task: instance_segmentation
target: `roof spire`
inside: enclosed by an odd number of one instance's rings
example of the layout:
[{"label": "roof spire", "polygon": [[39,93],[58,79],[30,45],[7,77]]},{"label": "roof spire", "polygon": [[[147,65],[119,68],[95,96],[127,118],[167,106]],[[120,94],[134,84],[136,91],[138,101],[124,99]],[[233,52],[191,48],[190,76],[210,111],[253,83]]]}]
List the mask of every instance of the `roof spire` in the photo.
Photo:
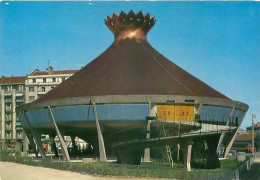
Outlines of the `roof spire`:
[{"label": "roof spire", "polygon": [[151,18],[148,12],[146,15],[143,15],[142,11],[140,11],[136,14],[135,14],[132,9],[127,15],[124,11],[121,11],[120,15],[118,15],[114,12],[112,16],[113,17],[107,16],[107,19],[105,19],[105,23],[109,29],[113,32],[116,41],[127,38],[134,38],[139,39],[146,40],[146,36],[149,30],[152,28],[156,21],[153,15]]}]

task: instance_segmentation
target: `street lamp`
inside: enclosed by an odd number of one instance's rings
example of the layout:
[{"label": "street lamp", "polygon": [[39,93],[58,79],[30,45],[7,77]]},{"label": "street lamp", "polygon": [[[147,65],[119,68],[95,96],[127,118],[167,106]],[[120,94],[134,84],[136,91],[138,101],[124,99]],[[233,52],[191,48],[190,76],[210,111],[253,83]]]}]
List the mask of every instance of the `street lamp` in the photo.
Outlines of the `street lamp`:
[{"label": "street lamp", "polygon": [[252,154],[254,158],[254,118],[256,118],[256,115],[252,114],[252,130],[251,128],[252,132]]}]

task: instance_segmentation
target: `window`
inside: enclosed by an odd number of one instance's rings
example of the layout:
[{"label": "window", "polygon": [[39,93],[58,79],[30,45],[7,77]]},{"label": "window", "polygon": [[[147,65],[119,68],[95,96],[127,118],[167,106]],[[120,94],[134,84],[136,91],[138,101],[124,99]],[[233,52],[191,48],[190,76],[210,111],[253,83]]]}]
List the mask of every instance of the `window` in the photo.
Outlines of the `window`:
[{"label": "window", "polygon": [[51,86],[51,90],[52,89],[56,86]]},{"label": "window", "polygon": [[56,78],[52,78],[52,82],[56,82]]},{"label": "window", "polygon": [[46,78],[43,78],[43,83],[46,83]]},{"label": "window", "polygon": [[33,96],[29,96],[29,101],[31,102],[35,100],[35,97]]},{"label": "window", "polygon": [[19,91],[23,91],[24,87],[23,85],[19,85]]},{"label": "window", "polygon": [[12,91],[12,86],[7,86],[7,91]]},{"label": "window", "polygon": [[32,92],[34,91],[34,87],[29,87],[29,91]]},{"label": "window", "polygon": [[63,82],[65,79],[65,77],[63,77],[62,80]]},{"label": "window", "polygon": [[32,79],[33,83],[36,83],[36,79]]},{"label": "window", "polygon": [[42,87],[42,92],[45,92],[45,87]]}]

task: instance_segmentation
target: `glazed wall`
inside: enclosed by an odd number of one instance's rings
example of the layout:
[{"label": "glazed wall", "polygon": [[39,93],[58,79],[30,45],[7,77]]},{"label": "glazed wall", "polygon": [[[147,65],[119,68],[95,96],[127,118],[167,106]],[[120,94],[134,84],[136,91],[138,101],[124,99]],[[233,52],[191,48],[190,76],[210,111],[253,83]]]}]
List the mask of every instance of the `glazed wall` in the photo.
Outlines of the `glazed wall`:
[{"label": "glazed wall", "polygon": [[[148,104],[101,104],[96,106],[97,108],[98,118],[100,122],[105,121],[136,121],[140,120],[141,121],[145,121],[148,114]],[[94,114],[93,105],[83,105],[79,106],[72,106],[58,107],[52,108],[52,110],[56,123],[63,122],[73,122],[73,121],[77,122],[81,121],[82,122],[86,122],[95,121]],[[44,126],[52,123],[48,108],[45,109],[42,109],[31,111],[26,112],[26,115],[28,118],[32,127]],[[24,127],[28,128],[28,124],[24,114],[20,114],[19,117]]]}]

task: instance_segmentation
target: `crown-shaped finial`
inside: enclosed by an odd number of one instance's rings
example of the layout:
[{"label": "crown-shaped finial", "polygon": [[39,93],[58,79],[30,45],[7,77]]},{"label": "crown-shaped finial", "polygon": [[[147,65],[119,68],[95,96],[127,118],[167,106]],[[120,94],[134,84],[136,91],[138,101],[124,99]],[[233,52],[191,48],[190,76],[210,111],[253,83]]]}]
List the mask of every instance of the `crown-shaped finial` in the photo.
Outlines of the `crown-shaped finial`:
[{"label": "crown-shaped finial", "polygon": [[156,21],[153,15],[151,18],[148,12],[146,15],[143,15],[142,11],[139,11],[136,15],[132,10],[127,14],[123,11],[121,11],[120,15],[118,15],[114,12],[112,17],[108,16],[107,15],[107,19],[105,19],[105,23],[107,26],[113,33],[115,37],[115,40],[118,40],[127,38],[131,38],[135,37],[137,39],[141,39],[146,40],[146,36],[149,30],[152,28]]}]

